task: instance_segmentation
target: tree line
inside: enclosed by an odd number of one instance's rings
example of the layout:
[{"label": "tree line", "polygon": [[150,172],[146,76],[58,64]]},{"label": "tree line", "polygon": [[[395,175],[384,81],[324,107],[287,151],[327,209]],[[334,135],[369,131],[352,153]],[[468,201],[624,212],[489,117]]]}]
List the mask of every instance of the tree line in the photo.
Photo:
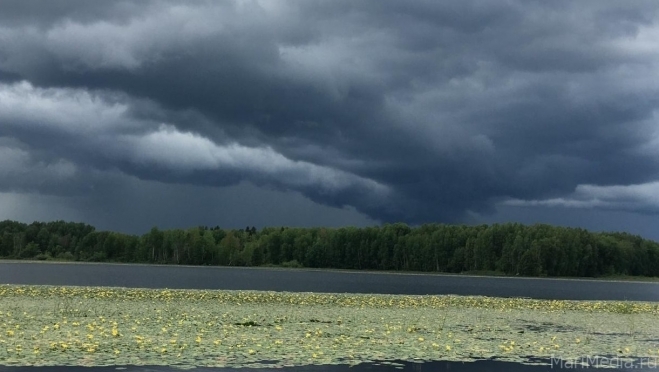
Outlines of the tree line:
[{"label": "tree line", "polygon": [[0,224],[0,258],[48,260],[52,259],[82,261],[236,266],[253,266],[270,265],[367,270],[390,270],[436,272],[495,272],[509,275],[590,277],[616,275],[659,276],[659,243],[626,233],[594,233],[583,229],[559,227],[541,224],[529,226],[516,223],[471,226],[459,225],[429,224],[413,227],[400,223],[361,228],[304,228],[270,227],[259,230],[253,227],[229,230],[213,227],[162,230],[154,227],[146,234],[139,236],[107,231],[98,231],[91,225],[61,221],[29,224],[3,220]]}]

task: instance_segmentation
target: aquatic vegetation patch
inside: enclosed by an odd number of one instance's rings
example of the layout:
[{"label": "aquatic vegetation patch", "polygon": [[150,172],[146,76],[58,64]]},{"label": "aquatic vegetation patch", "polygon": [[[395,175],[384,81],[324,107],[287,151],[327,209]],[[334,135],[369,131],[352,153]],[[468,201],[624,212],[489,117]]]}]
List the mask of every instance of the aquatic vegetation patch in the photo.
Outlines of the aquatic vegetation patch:
[{"label": "aquatic vegetation patch", "polygon": [[422,360],[468,361],[490,359],[527,363],[552,358],[574,359],[590,356],[629,358],[659,357],[659,303],[602,301],[566,301],[455,296],[414,296],[236,291],[179,290],[0,285],[0,365],[163,365],[194,366],[256,366],[271,367],[316,364],[354,364],[367,361]]}]

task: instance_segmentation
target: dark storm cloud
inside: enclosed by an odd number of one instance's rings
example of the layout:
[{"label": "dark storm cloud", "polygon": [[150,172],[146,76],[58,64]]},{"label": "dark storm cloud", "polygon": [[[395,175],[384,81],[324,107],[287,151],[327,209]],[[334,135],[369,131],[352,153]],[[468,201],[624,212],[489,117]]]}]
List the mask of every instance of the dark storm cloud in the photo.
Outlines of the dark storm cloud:
[{"label": "dark storm cloud", "polygon": [[70,184],[76,176],[78,172],[76,165],[71,162],[61,158],[49,159],[41,157],[28,147],[12,139],[0,137],[0,180],[0,192],[20,191],[37,192],[47,188],[51,194],[66,194],[71,192]]},{"label": "dark storm cloud", "polygon": [[78,184],[82,175],[95,171],[118,171],[146,180],[189,185],[229,186],[245,180],[266,187],[296,191],[319,203],[335,207],[351,206],[379,221],[461,221],[471,213],[494,213],[496,204],[608,209],[657,213],[656,200],[651,196],[659,176],[659,136],[657,112],[659,105],[659,6],[653,1],[626,3],[552,1],[538,2],[333,1],[147,2],[106,2],[98,6],[74,2],[20,2],[2,2],[0,25],[0,101],[0,135],[22,143],[21,156],[15,146],[3,149],[39,175],[58,164],[70,166],[69,178],[35,186],[32,180],[2,181],[4,189],[49,190],[51,184]]}]

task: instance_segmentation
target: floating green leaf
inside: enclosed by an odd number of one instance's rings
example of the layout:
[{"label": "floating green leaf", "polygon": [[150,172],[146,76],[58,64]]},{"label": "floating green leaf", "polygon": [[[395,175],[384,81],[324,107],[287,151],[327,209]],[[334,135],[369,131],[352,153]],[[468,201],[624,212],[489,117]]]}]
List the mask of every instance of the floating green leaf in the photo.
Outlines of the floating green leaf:
[{"label": "floating green leaf", "polygon": [[367,361],[392,362],[397,359],[418,362],[433,360],[468,361],[493,358],[524,363],[537,363],[533,358],[561,357],[567,359],[585,356],[659,357],[659,304],[646,302],[592,302],[449,296],[406,296],[239,291],[162,290],[142,289],[0,285],[0,365],[34,365],[90,366],[113,365],[173,365],[179,368],[200,367],[274,367],[317,364],[355,364]]}]

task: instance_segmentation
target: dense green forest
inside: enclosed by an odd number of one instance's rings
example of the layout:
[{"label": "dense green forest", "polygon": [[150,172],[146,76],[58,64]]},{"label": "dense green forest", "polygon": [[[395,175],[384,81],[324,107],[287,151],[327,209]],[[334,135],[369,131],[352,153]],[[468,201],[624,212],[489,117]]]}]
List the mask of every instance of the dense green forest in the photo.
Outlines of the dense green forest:
[{"label": "dense green forest", "polygon": [[25,224],[13,221],[1,221],[0,226],[0,257],[19,259],[51,259],[106,262],[129,262],[204,265],[251,266],[268,265],[298,266],[322,268],[451,272],[481,271],[498,272],[511,275],[588,277],[614,275],[659,276],[659,243],[624,233],[593,233],[582,229],[537,225],[530,226],[514,223],[476,226],[429,224],[413,228],[401,223],[368,228],[267,228],[257,231],[254,227],[236,230],[202,227],[186,229],[160,230],[156,228],[141,236],[94,230],[93,226],[80,223],[57,222]]}]

